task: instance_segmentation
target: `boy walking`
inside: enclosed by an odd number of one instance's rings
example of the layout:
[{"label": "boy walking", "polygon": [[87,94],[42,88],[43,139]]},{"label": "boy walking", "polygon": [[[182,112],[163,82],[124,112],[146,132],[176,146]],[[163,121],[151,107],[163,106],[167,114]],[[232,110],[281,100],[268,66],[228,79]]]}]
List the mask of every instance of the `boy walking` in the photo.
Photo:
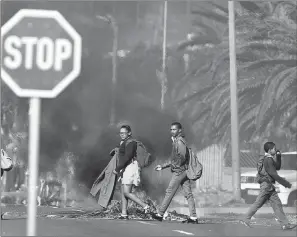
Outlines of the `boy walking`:
[{"label": "boy walking", "polygon": [[166,191],[166,194],[164,199],[157,214],[152,214],[152,217],[157,220],[161,221],[163,220],[163,216],[170,204],[175,194],[180,186],[181,186],[183,190],[189,206],[190,216],[185,222],[188,223],[198,224],[198,221],[196,213],[195,201],[193,195],[191,188],[191,184],[186,172],[188,167],[189,157],[189,152],[186,143],[182,134],[182,125],[177,122],[171,124],[171,132],[173,144],[172,151],[171,159],[163,165],[158,165],[154,170],[160,171],[163,169],[170,167],[172,172],[172,177],[168,187]]},{"label": "boy walking", "polygon": [[292,229],[296,227],[296,225],[291,225],[288,220],[283,210],[282,204],[275,189],[275,181],[287,188],[291,188],[292,185],[286,180],[278,175],[277,170],[280,170],[281,166],[281,152],[276,150],[276,145],[272,142],[266,142],[264,145],[265,156],[261,157],[257,165],[258,172],[257,177],[257,181],[260,185],[260,193],[254,203],[245,215],[243,219],[239,222],[247,227],[251,227],[249,223],[251,219],[256,213],[265,203],[269,201],[278,220],[283,230],[287,230]]}]

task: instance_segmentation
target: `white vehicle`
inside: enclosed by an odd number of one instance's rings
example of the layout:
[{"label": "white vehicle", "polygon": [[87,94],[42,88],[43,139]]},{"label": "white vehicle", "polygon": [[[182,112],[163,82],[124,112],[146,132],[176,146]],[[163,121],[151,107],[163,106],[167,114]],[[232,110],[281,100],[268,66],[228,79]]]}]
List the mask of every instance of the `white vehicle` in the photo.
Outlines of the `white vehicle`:
[{"label": "white vehicle", "polygon": [[[282,163],[281,170],[277,171],[279,175],[289,181],[293,186],[289,189],[284,187],[276,182],[276,190],[283,205],[292,206],[297,206],[297,151],[293,152],[286,152],[282,153]],[[260,185],[255,180],[257,173],[256,167],[254,171],[246,172],[241,174],[241,188],[242,198],[248,203],[254,202],[256,198],[259,193],[260,189]]]}]

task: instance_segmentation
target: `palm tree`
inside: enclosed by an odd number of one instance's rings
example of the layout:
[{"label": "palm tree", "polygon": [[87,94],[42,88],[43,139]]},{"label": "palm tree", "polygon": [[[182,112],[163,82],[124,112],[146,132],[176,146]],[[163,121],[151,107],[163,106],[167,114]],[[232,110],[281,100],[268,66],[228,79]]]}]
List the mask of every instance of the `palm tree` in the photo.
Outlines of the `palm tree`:
[{"label": "palm tree", "polygon": [[[271,3],[267,2],[260,3],[240,2],[241,7],[236,10],[237,41],[239,113],[241,137],[245,134],[247,140],[256,135],[265,133],[271,125],[287,128],[296,135],[294,124],[296,117],[296,108],[297,104],[296,95],[296,62],[297,56],[296,43],[296,2]],[[199,68],[195,68],[186,75],[174,92],[179,106],[183,106],[184,110],[191,110],[190,116],[193,120],[194,127],[203,127],[214,128],[208,131],[214,135],[211,139],[225,140],[229,137],[230,123],[230,99],[228,65],[228,48],[227,27],[221,31],[200,22],[198,26],[209,34],[194,37],[189,41],[183,42],[181,48],[191,45],[198,47],[198,58],[201,51],[213,60],[207,60]],[[204,10],[196,11],[199,16],[222,22],[227,22],[227,9],[216,5],[216,9],[210,12]],[[180,84],[186,84],[186,81],[197,85],[190,95],[184,96],[184,87]],[[198,78],[201,83],[196,83]]]},{"label": "palm tree", "polygon": [[110,121],[110,125],[115,125],[116,117],[116,112],[115,108],[116,96],[117,76],[117,64],[118,44],[118,26],[117,22],[113,16],[109,14],[107,16],[103,16],[97,15],[96,18],[104,21],[111,25],[111,26],[113,33],[112,62],[112,83],[111,102]]}]

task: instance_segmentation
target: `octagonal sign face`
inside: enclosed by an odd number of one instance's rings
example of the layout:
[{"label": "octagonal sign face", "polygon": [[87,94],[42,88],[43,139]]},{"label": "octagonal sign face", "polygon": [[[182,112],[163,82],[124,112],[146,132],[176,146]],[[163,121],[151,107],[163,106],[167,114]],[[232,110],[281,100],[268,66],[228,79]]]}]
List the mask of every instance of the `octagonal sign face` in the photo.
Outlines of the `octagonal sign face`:
[{"label": "octagonal sign face", "polygon": [[41,10],[23,9],[18,12],[5,24],[1,27],[1,76],[4,82],[20,97],[29,97],[54,98],[60,93],[80,74],[81,66],[81,50],[82,46],[81,37],[59,12],[48,10]]}]

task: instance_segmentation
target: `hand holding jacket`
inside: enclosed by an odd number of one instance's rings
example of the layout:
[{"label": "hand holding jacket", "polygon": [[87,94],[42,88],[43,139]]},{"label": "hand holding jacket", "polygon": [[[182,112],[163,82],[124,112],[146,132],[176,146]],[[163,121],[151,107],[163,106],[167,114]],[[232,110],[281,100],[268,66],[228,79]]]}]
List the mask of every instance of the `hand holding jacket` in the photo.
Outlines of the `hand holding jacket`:
[{"label": "hand holding jacket", "polygon": [[113,149],[112,149],[109,154],[109,155],[113,157],[117,152],[118,154],[119,148],[117,147]]}]

